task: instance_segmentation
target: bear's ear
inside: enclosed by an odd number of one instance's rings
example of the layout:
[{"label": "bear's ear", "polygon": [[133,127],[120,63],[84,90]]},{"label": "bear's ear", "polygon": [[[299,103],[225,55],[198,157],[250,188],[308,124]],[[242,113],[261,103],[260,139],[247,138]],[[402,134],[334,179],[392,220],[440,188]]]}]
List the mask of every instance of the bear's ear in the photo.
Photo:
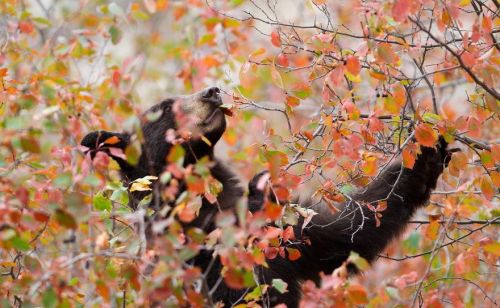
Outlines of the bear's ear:
[{"label": "bear's ear", "polygon": [[129,142],[130,138],[128,134],[117,133],[105,131],[95,131],[88,134],[82,139],[81,144],[82,146],[86,147],[90,150],[94,150],[104,146],[109,147],[113,147],[123,149],[125,149]]},{"label": "bear's ear", "polygon": [[270,174],[267,170],[259,173],[254,176],[248,185],[249,194],[248,195],[248,210],[252,213],[254,213],[261,210],[265,202],[266,194],[270,194],[269,189],[269,182]]}]

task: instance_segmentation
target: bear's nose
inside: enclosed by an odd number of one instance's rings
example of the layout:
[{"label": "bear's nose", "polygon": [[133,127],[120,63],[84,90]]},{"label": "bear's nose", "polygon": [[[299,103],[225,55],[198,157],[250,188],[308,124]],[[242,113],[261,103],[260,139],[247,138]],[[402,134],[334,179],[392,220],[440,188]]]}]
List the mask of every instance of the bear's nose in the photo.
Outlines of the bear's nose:
[{"label": "bear's nose", "polygon": [[222,101],[220,95],[220,89],[217,87],[211,87],[202,91],[201,95],[203,99],[209,102],[214,103],[221,103]]}]

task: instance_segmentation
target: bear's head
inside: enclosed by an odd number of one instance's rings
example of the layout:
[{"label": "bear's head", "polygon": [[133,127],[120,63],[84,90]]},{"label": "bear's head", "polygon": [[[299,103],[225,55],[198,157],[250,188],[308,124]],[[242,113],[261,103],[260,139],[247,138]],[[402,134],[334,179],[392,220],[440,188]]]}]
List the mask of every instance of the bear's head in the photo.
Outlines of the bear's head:
[{"label": "bear's head", "polygon": [[[138,168],[128,167],[122,158],[115,156],[112,148],[119,148],[124,151],[133,138],[127,133],[118,133],[103,131],[91,132],[83,138],[81,145],[87,148],[86,153],[90,153],[92,159],[98,151],[103,151],[120,163],[123,171],[129,172],[123,169],[143,170],[148,174],[157,174],[162,171],[166,163],[166,158],[173,143],[181,142],[186,152],[184,164],[190,164],[205,156],[213,157],[213,148],[226,129],[226,124],[219,87],[211,87],[193,94],[166,99],[147,110],[144,114],[142,120],[142,131],[143,137],[142,152]],[[134,172],[134,175],[127,175],[129,179],[138,177]]]},{"label": "bear's head", "polygon": [[215,87],[211,87],[191,95],[169,98],[154,106],[145,112],[144,117],[143,131],[145,139],[156,139],[155,134],[161,134],[160,138],[167,136],[167,139],[174,137],[170,133],[176,132],[176,137],[181,137],[185,139],[189,139],[191,143],[195,143],[199,141],[214,145],[220,139],[226,128],[226,123],[223,110],[221,109],[222,101],[219,88]]}]

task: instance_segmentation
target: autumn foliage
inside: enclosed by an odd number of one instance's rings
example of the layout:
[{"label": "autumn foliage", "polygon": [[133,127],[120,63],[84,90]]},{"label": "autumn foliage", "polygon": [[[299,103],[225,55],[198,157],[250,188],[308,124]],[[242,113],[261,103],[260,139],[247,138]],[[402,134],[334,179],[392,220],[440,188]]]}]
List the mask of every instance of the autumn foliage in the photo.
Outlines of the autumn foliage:
[{"label": "autumn foliage", "polygon": [[[187,186],[168,218],[157,223],[155,238],[146,238],[143,217],[152,213],[148,208],[129,209],[127,188],[147,192],[156,177],[138,179],[128,188],[121,184],[116,163],[101,151],[92,161],[77,144],[87,132],[101,129],[139,133],[141,111],[168,96],[192,93],[208,86],[218,86],[231,113],[223,139],[217,146],[217,152],[240,176],[244,184],[261,170],[268,169],[277,200],[291,200],[299,194],[327,202],[332,212],[354,190],[366,185],[390,163],[400,158],[403,166],[411,169],[422,147],[434,147],[441,134],[456,150],[429,203],[412,221],[402,239],[392,244],[372,266],[353,252],[348,260],[364,271],[362,276],[348,277],[346,265],[325,276],[320,287],[309,281],[303,284],[302,307],[343,307],[360,306],[492,307],[500,304],[498,285],[500,156],[499,121],[500,6],[497,0],[431,0],[357,1],[317,0],[138,0],[116,1],[78,0],[2,0],[0,6],[0,301],[4,307],[149,306],[160,302],[173,307],[215,305],[204,288],[203,273],[187,262],[203,248],[214,249],[223,265],[222,279],[233,288],[249,288],[239,304],[256,306],[270,287],[286,293],[287,285],[278,279],[270,285],[256,285],[252,268],[274,258],[300,259],[300,252],[286,245],[295,239],[291,227],[301,215],[306,225],[316,213],[291,202],[287,207],[268,200],[258,214],[249,214],[242,199],[234,215],[228,213],[217,216],[217,229],[208,235],[197,229],[184,230],[181,225],[196,218],[200,195],[213,199],[220,190],[219,183],[207,176],[207,160],[183,169],[181,147],[175,147],[166,158],[170,165],[158,180],[185,177]],[[129,163],[136,163],[141,150],[138,142],[122,153]],[[381,225],[387,204],[381,202],[371,208]]]}]

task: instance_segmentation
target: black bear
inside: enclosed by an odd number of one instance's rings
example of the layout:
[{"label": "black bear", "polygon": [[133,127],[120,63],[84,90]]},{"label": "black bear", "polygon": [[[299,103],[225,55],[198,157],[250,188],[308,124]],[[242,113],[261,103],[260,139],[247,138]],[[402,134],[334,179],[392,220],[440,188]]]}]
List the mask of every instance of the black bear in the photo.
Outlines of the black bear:
[{"label": "black bear", "polygon": [[[301,257],[295,261],[278,257],[267,261],[268,267],[255,267],[255,276],[259,284],[271,284],[274,278],[280,279],[288,284],[288,292],[282,294],[272,288],[261,301],[263,305],[268,306],[283,303],[290,307],[298,307],[301,294],[300,283],[308,279],[320,284],[320,273],[330,274],[346,261],[352,250],[370,262],[402,231],[417,208],[425,205],[450,157],[446,142],[441,138],[435,148],[422,147],[413,169],[403,168],[400,162],[394,163],[366,187],[349,196],[349,200],[339,207],[339,213],[333,213],[326,205],[305,200],[300,205],[318,213],[303,230],[301,220],[294,228],[296,241],[284,244],[300,251]],[[92,156],[96,151],[105,151],[119,163],[125,182],[148,175],[157,175],[162,172],[166,164],[166,157],[172,145],[165,138],[169,130],[179,128],[176,118],[176,111],[193,117],[190,129],[196,133],[182,144],[186,150],[185,165],[195,163],[197,159],[207,155],[214,163],[209,172],[224,186],[217,198],[218,208],[204,200],[195,225],[209,231],[214,228],[214,218],[217,211],[233,208],[242,196],[243,192],[233,172],[214,157],[213,148],[224,132],[226,125],[218,89],[211,88],[199,93],[178,99],[168,99],[152,107],[147,113],[161,112],[161,116],[155,121],[147,122],[143,125],[144,142],[138,166],[131,166],[119,157],[114,157],[110,147],[126,148],[130,140],[130,135],[99,131],[88,134],[82,142]],[[229,288],[220,277],[223,264],[209,251],[202,251],[191,263],[202,268],[210,291],[212,303],[222,301],[227,307],[239,302],[249,290],[237,290]],[[266,180],[266,171],[256,175],[249,185],[248,207],[253,213],[261,208],[268,197],[261,184]],[[376,225],[375,213],[369,206],[383,201],[387,203],[387,208],[381,213],[380,226]],[[114,136],[120,141],[109,145],[102,142]]]},{"label": "black bear", "polygon": [[[300,250],[301,257],[295,261],[277,257],[267,261],[270,268],[257,268],[259,283],[271,284],[272,279],[279,278],[288,283],[288,292],[283,294],[271,289],[264,301],[270,304],[284,303],[289,307],[298,307],[301,295],[301,281],[310,280],[320,284],[320,273],[330,274],[347,260],[352,250],[368,261],[373,262],[389,243],[401,233],[416,210],[428,202],[431,192],[436,186],[438,178],[448,163],[454,150],[447,150],[447,144],[441,136],[435,148],[422,146],[413,169],[403,168],[401,162],[395,162],[366,187],[347,197],[348,201],[341,205],[338,213],[334,213],[323,203],[312,204],[310,199],[298,203],[303,207],[312,209],[317,213],[303,230],[303,219],[294,227],[295,241],[286,246]],[[251,182],[251,189],[255,192],[253,207],[254,212],[262,205],[257,202],[268,198],[273,202],[277,202],[274,193],[259,196],[256,184],[265,173],[260,173]],[[380,226],[376,223],[374,207],[379,202],[386,202],[386,209],[380,212]],[[348,264],[348,271],[357,274],[356,266]]]},{"label": "black bear", "polygon": [[[103,131],[96,131],[88,134],[81,140],[81,145],[87,148],[86,152],[93,158],[98,151],[104,151],[117,162],[120,167],[123,180],[127,185],[134,180],[150,175],[157,176],[163,172],[167,163],[166,158],[173,144],[166,139],[170,130],[177,131],[181,126],[184,131],[192,134],[181,143],[185,151],[184,166],[196,163],[196,161],[207,156],[212,162],[210,169],[211,175],[221,183],[223,188],[217,197],[216,205],[209,205],[207,200],[203,198],[203,204],[198,217],[193,224],[208,231],[213,223],[213,218],[217,211],[234,207],[244,192],[234,173],[221,162],[214,158],[214,146],[225,132],[226,124],[220,91],[217,87],[212,87],[195,94],[166,99],[146,111],[143,118],[155,118],[150,121],[145,120],[142,126],[142,133],[144,137],[141,154],[137,165],[133,166],[120,156],[113,154],[112,148],[123,150],[130,144],[131,135],[127,133],[118,133]],[[145,194],[138,192],[130,195],[130,205],[134,210]],[[160,197],[154,195],[151,202],[152,206],[160,210],[162,201]],[[153,193],[160,191],[162,187],[157,183]],[[110,143],[105,142],[115,136],[116,140]],[[184,188],[182,181],[180,189]]]}]

